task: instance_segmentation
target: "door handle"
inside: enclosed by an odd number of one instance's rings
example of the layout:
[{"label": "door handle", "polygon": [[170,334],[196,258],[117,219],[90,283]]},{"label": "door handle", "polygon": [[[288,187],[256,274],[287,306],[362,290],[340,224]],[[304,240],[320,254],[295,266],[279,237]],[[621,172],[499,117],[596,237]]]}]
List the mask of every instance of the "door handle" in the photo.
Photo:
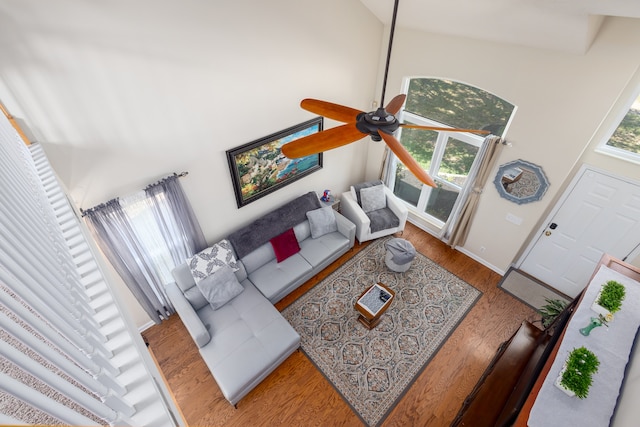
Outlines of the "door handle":
[{"label": "door handle", "polygon": [[556,229],[558,225],[555,223],[551,223],[548,228],[544,233],[547,237],[551,235],[553,233],[549,230],[554,230]]}]

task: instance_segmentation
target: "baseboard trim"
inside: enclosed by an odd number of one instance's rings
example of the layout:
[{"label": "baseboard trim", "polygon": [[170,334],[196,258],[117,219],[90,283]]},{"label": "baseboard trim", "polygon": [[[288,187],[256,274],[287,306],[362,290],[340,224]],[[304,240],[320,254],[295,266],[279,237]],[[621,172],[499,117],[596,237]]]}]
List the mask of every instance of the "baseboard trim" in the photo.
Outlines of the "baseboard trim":
[{"label": "baseboard trim", "polygon": [[456,247],[455,249],[464,254],[468,256],[474,260],[488,268],[502,276],[504,276],[506,272],[506,271],[495,266],[489,263],[485,260],[479,257],[475,254],[469,251],[462,247]]},{"label": "baseboard trim", "polygon": [[138,327],[139,334],[145,331],[151,327],[155,325],[155,323],[154,322],[150,320],[150,321],[143,325]]},{"label": "baseboard trim", "polygon": [[[479,257],[475,254],[469,251],[462,247],[456,246],[454,249],[468,256],[477,262],[497,273],[504,277],[506,271],[495,266],[489,263],[485,260]],[[418,221],[410,215],[409,216],[408,221],[412,224],[417,227],[423,231],[428,233],[442,241],[443,241],[442,237],[436,231],[431,229],[420,221]]]}]

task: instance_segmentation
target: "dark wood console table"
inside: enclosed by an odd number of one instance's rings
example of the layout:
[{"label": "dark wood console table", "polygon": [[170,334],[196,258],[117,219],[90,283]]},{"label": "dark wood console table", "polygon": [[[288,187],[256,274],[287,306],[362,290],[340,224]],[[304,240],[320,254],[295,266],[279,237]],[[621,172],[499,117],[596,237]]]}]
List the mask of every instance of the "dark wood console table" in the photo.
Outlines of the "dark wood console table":
[{"label": "dark wood console table", "polygon": [[[451,425],[481,427],[511,426],[526,427],[529,414],[547,374],[550,370],[563,338],[566,327],[574,311],[582,301],[582,293],[573,301],[545,332],[528,322],[523,322],[517,332],[507,341],[501,345],[493,359],[470,394],[465,400],[457,416]],[[604,254],[589,281],[589,283],[602,264],[607,267],[640,282],[640,269]]]}]

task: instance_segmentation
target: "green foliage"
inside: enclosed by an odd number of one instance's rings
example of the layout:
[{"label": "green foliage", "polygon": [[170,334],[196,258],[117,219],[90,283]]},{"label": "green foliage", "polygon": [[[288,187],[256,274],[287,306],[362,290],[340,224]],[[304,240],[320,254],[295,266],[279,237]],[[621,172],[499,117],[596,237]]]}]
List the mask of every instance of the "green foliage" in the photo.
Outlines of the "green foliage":
[{"label": "green foliage", "polygon": [[438,132],[412,129],[407,128],[402,130],[401,138],[401,142],[423,169],[429,170],[435,147],[437,133]]},{"label": "green foliage", "polygon": [[[460,128],[482,129],[486,128],[496,135],[502,134],[514,109],[513,105],[483,90],[464,84],[447,80],[422,78],[411,79],[405,110],[442,124]],[[467,176],[479,149],[454,138],[449,138],[439,170],[442,178],[452,181],[443,174]],[[439,132],[420,130],[402,129],[401,142],[416,160],[425,170],[429,170]]]},{"label": "green foliage", "polygon": [[622,303],[625,297],[625,287],[618,282],[611,280],[606,283],[602,288],[600,295],[597,301],[597,304],[603,307],[613,314],[621,309]]},{"label": "green foliage", "polygon": [[545,298],[546,304],[541,307],[537,312],[541,317],[541,323],[544,329],[548,328],[555,319],[565,308],[567,304],[565,301],[557,299],[551,299]]},{"label": "green foliage", "polygon": [[592,383],[592,375],[597,372],[600,362],[594,353],[584,347],[573,349],[568,358],[566,364],[566,368],[562,375],[560,383],[566,388],[574,392],[577,398],[583,399],[588,396],[589,389]]},{"label": "green foliage", "polygon": [[492,133],[501,136],[514,108],[513,105],[486,91],[469,85],[448,80],[424,78],[417,78],[410,81],[407,101],[405,109],[419,115],[453,127],[480,129],[486,126],[491,126]]},{"label": "green foliage", "polygon": [[623,119],[616,130],[607,143],[607,145],[634,153],[640,153],[640,110],[634,109],[632,107]]}]

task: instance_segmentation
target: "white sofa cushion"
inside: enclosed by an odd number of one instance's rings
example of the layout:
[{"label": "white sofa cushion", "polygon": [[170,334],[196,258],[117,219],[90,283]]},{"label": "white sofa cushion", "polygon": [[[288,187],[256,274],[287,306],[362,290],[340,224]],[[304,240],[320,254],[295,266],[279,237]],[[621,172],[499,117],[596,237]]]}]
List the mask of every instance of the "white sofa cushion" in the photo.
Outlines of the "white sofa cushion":
[{"label": "white sofa cushion", "polygon": [[267,242],[250,253],[241,259],[241,261],[244,265],[246,269],[248,275],[270,261],[275,261],[276,259],[274,250],[270,242]]},{"label": "white sofa cushion", "polygon": [[270,261],[248,274],[249,279],[259,290],[264,296],[274,303],[278,301],[279,297],[283,290],[289,284],[296,282],[299,278],[304,276],[311,271],[312,267],[298,252],[280,263],[276,262],[275,257]]},{"label": "white sofa cushion", "polygon": [[340,233],[338,231],[326,234],[318,238],[307,239],[300,243],[301,248],[300,255],[315,268],[320,268],[327,262],[327,254],[330,253],[342,252],[348,248],[350,244],[349,239]]},{"label": "white sofa cushion", "polygon": [[249,281],[245,280],[241,283],[245,289],[243,293],[218,310],[214,310],[209,306],[199,310],[198,314],[211,334],[211,339],[208,345],[200,349],[202,355],[226,399],[234,404],[271,372],[299,346],[300,337],[276,309]]}]

